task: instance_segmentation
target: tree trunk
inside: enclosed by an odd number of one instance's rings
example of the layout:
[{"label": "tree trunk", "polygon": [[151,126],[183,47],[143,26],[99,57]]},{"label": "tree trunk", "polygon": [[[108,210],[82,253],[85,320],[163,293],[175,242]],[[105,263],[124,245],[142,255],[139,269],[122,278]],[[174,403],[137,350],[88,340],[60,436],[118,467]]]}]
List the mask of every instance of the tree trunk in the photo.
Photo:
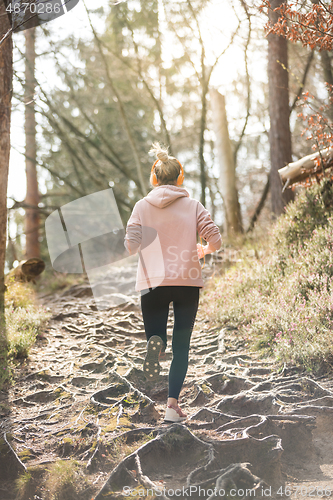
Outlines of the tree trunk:
[{"label": "tree trunk", "polygon": [[[323,70],[324,78],[325,82],[330,86],[327,89],[329,99],[332,95],[333,78],[332,61],[332,57],[331,57],[329,52],[325,51],[321,51],[320,54],[321,62]],[[333,109],[332,102],[330,104],[329,111],[329,115],[331,122],[333,119]]]},{"label": "tree trunk", "polygon": [[[0,358],[3,358],[3,346],[6,341],[5,332],[4,309],[4,294],[5,290],[4,279],[4,272],[6,248],[7,212],[7,194],[10,145],[10,128],[11,108],[12,86],[12,40],[11,35],[0,45],[0,350]],[[5,2],[0,1],[0,40],[7,33],[11,26],[7,15]]]},{"label": "tree trunk", "polygon": [[208,86],[206,82],[205,67],[202,63],[202,78],[201,101],[201,112],[200,125],[199,148],[200,177],[201,187],[201,202],[205,207],[206,203],[206,189],[207,185],[206,178],[206,172],[204,156],[204,152],[205,138],[204,138],[206,127],[207,103],[207,98]]},{"label": "tree trunk", "polygon": [[333,85],[333,83],[332,62],[331,64],[332,59],[328,52],[326,51],[321,51],[320,54],[321,62],[323,70],[324,78],[325,82],[329,84],[329,85]]},{"label": "tree trunk", "polygon": [[323,176],[325,169],[332,168],[333,164],[333,148],[327,148],[304,157],[295,162],[290,163],[278,171],[282,182],[286,189],[296,183],[302,182],[311,177],[315,177],[319,178]]},{"label": "tree trunk", "polygon": [[10,271],[6,277],[6,283],[10,283],[11,281],[26,282],[35,282],[35,279],[43,272],[45,268],[45,264],[43,260],[38,258],[32,258],[25,261],[20,262],[18,266]]},{"label": "tree trunk", "polygon": [[[291,161],[291,138],[289,120],[290,113],[289,108],[288,57],[288,51],[287,40],[280,36],[271,33],[268,37],[268,63],[269,97],[270,133],[270,151],[271,167],[269,180],[270,184],[272,205],[272,211],[275,216],[282,214],[288,202],[294,199],[294,194],[290,189],[282,193],[282,184],[278,172],[279,169],[283,167]],[[271,23],[277,22],[279,14],[272,11],[284,3],[283,0],[272,0],[271,3],[272,10],[269,8],[269,18]]]},{"label": "tree trunk", "polygon": [[35,94],[35,61],[36,57],[35,48],[35,27],[25,31],[26,52],[25,69],[25,126],[26,148],[26,169],[27,189],[25,201],[27,204],[37,208],[26,208],[25,213],[26,253],[26,259],[35,258],[40,258],[39,228],[40,220],[38,208],[39,200],[38,184],[36,164],[36,129],[35,106],[34,102]]},{"label": "tree trunk", "polygon": [[213,127],[216,137],[216,142],[218,154],[218,158],[220,167],[220,188],[224,203],[226,223],[226,230],[228,237],[233,234],[242,232],[242,227],[240,207],[238,199],[238,194],[236,184],[236,176],[234,158],[231,142],[229,137],[227,120],[225,106],[225,97],[213,88],[210,93],[213,116]]}]

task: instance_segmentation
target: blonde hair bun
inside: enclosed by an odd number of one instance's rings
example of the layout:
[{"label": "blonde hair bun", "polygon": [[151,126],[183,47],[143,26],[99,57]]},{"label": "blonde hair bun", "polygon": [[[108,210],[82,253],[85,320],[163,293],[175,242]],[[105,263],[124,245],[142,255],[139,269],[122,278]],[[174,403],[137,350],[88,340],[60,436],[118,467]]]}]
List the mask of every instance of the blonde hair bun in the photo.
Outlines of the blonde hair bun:
[{"label": "blonde hair bun", "polygon": [[177,159],[172,156],[169,156],[167,149],[163,149],[158,142],[154,142],[150,151],[150,153],[154,153],[159,161],[155,162],[154,167],[151,173],[150,181],[153,186],[170,184],[177,185],[178,179],[181,172],[181,167]]},{"label": "blonde hair bun", "polygon": [[169,158],[169,156],[167,150],[162,148],[158,142],[156,142],[152,144],[152,147],[150,151],[151,152],[155,153],[157,159],[163,162],[164,163],[168,162]]}]

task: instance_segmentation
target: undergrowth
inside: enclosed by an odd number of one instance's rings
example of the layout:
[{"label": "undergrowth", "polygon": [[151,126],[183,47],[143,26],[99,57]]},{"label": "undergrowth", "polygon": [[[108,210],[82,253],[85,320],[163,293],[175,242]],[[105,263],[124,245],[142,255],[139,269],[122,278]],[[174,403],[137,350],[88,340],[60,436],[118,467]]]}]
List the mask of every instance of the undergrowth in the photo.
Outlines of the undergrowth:
[{"label": "undergrowth", "polygon": [[51,315],[42,307],[37,304],[34,290],[32,284],[13,281],[7,284],[7,290],[5,294],[6,347],[6,352],[1,354],[0,361],[0,390],[3,385],[11,380],[11,366],[14,360],[27,357],[30,349],[35,342],[38,335]]},{"label": "undergrowth", "polygon": [[70,288],[74,285],[81,284],[86,282],[86,276],[81,274],[61,273],[53,270],[47,269],[43,274],[40,279],[37,283],[36,287],[38,292],[45,295],[57,293],[62,293]]},{"label": "undergrowth", "polygon": [[251,348],[262,351],[266,355],[273,355],[279,362],[289,362],[301,365],[310,370],[316,370],[333,362],[333,341],[331,333],[333,326],[333,192],[332,181],[326,180],[300,193],[294,202],[288,205],[285,214],[281,216],[272,228],[271,233],[266,240],[257,242],[250,258],[248,252],[243,251],[240,260],[229,269],[223,277],[215,280],[214,285],[205,296],[207,312],[223,324],[232,323],[238,327],[239,334]]},{"label": "undergrowth", "polygon": [[77,462],[71,460],[67,461],[63,460],[58,460],[50,466],[46,482],[45,487],[48,492],[48,496],[50,500],[63,500],[69,498],[74,499],[72,500],[81,498],[78,494],[82,486],[83,477],[79,473],[79,466]]},{"label": "undergrowth", "polygon": [[90,500],[98,486],[95,486],[96,481],[92,483],[90,474],[96,472],[109,473],[122,459],[131,454],[141,446],[154,438],[153,432],[127,443],[125,436],[119,436],[113,439],[102,439],[99,444],[99,448],[94,465],[87,470],[86,464],[76,459],[77,454],[81,455],[83,449],[88,457],[92,453],[97,441],[93,439],[80,444],[81,438],[66,437],[62,441],[61,449],[66,443],[70,457],[58,459],[48,466],[42,465],[28,467],[26,472],[20,475],[15,482],[16,496],[17,500],[30,500],[40,498],[47,500]]},{"label": "undergrowth", "polygon": [[[35,498],[39,498],[40,493],[46,500],[78,500],[82,498],[81,493],[87,486],[87,482],[77,461],[73,460],[62,460],[58,459],[47,468],[34,467],[29,469],[16,480],[15,486],[18,500],[25,500]],[[38,495],[34,494],[38,491]]]}]

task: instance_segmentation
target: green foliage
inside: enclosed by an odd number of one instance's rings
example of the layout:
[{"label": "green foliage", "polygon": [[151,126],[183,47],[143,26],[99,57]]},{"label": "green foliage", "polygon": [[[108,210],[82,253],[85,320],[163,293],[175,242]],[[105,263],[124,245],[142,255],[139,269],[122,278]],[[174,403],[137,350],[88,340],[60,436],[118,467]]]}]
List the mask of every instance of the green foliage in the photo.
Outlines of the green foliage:
[{"label": "green foliage", "polygon": [[32,284],[28,283],[22,284],[24,283],[16,282],[12,277],[10,283],[7,284],[7,288],[5,297],[6,307],[17,308],[25,308],[31,305],[35,302],[35,293]]},{"label": "green foliage", "polygon": [[61,293],[75,285],[82,284],[86,282],[86,277],[80,274],[62,273],[47,269],[42,275],[41,278],[37,283],[36,288],[38,292],[45,294]]},{"label": "green foliage", "polygon": [[5,318],[6,328],[1,328],[0,359],[0,389],[11,380],[11,365],[14,359],[24,358],[28,356],[31,346],[35,343],[37,336],[41,333],[43,328],[51,315],[41,307],[36,304],[35,292],[30,284],[23,283],[9,282],[5,296]]},{"label": "green foliage", "polygon": [[[18,477],[15,482],[16,500],[31,500],[35,499],[39,497],[39,495],[43,495],[43,491],[40,487],[41,482],[42,482],[46,472],[45,466],[41,465],[36,466],[28,467],[27,471]],[[49,500],[46,497],[45,500]]]},{"label": "green foliage", "polygon": [[8,362],[8,359],[7,350],[1,346],[0,361],[0,390],[10,382],[11,380],[12,375],[10,366]]},{"label": "green foliage", "polygon": [[[147,189],[151,163],[147,153],[157,136],[153,124],[156,119],[156,103],[152,96],[158,95],[160,82],[151,77],[159,66],[161,58],[161,46],[158,19],[158,0],[141,0],[132,5],[122,2],[113,6],[105,20],[105,32],[97,35],[98,39],[92,36],[91,41],[69,38],[59,43],[60,53],[66,47],[74,55],[59,68],[59,77],[64,81],[64,90],[57,89],[48,94],[49,111],[47,115],[48,125],[43,128],[44,139],[50,146],[42,162],[56,174],[48,185],[48,196],[44,200],[47,205],[54,205],[54,195],[59,206],[71,200],[112,186],[123,220],[127,219],[133,204],[142,194],[134,151],[134,147],[141,164]],[[74,67],[72,62],[75,58],[79,67]]]},{"label": "green foliage", "polygon": [[[71,200],[112,186],[124,224],[135,202],[149,189],[149,179],[152,160],[147,154],[153,141],[158,140],[169,146],[172,154],[177,155],[184,150],[189,165],[196,158],[200,127],[202,82],[194,65],[200,65],[200,54],[198,28],[188,4],[168,0],[165,7],[171,18],[170,26],[163,19],[163,4],[155,0],[139,0],[135,2],[121,2],[103,10],[100,26],[105,25],[104,31],[95,36],[91,31],[82,38],[73,36],[52,44],[52,53],[56,54],[56,66],[63,84],[47,93],[42,127],[43,139],[48,146],[41,156],[41,163],[52,175],[46,182],[47,191],[42,203],[47,207],[61,206]],[[192,1],[194,11],[198,17],[210,1]],[[173,46],[173,54],[168,50],[162,50],[162,44]],[[92,22],[97,28],[96,17],[99,12],[93,11]],[[211,63],[206,59],[207,74]],[[216,193],[214,182],[210,191]],[[196,171],[193,177],[198,180]]]},{"label": "green foliage", "polygon": [[27,357],[29,353],[29,350],[34,343],[38,334],[42,329],[50,315],[41,307],[35,305],[36,301],[35,293],[32,285],[25,283],[21,283],[12,281],[7,287],[7,291],[5,297],[6,309],[5,307],[6,329],[8,352],[8,357],[12,359]]},{"label": "green foliage", "polygon": [[8,346],[8,354],[10,358],[20,358],[27,357],[29,353],[29,350],[34,343],[38,334],[48,319],[50,315],[40,308],[32,306],[26,308],[21,307],[12,309],[11,307],[6,308],[6,322]]},{"label": "green foliage", "polygon": [[313,231],[318,227],[327,226],[329,217],[333,214],[333,188],[332,181],[328,179],[324,179],[320,184],[316,184],[310,189],[305,190],[299,194],[294,203],[289,204],[285,216],[280,218],[275,229],[274,240],[274,245],[277,249],[280,256],[297,255],[299,248],[301,248],[305,241],[311,238]]},{"label": "green foliage", "polygon": [[32,477],[31,473],[28,471],[21,475],[20,475],[15,484],[17,493],[17,499],[19,500],[23,500],[27,498],[28,497],[29,499],[29,494],[31,491],[31,485],[33,480]]},{"label": "green foliage", "polygon": [[324,363],[331,363],[333,359],[333,341],[331,333],[333,326],[333,215],[330,200],[332,185],[328,180],[302,193],[294,203],[289,205],[285,215],[280,218],[274,228],[270,240],[260,247],[263,254],[261,260],[244,258],[218,281],[214,290],[209,293],[207,306],[212,312],[217,308],[217,319],[224,324],[231,321],[238,325],[240,333],[248,344],[257,349],[264,349],[265,354],[274,355],[278,361],[299,363],[311,369],[317,369]]},{"label": "green foliage", "polygon": [[83,479],[79,474],[79,466],[77,462],[72,460],[57,460],[49,469],[46,481],[45,486],[49,493],[49,500],[74,500],[79,499],[80,482],[82,484]]}]

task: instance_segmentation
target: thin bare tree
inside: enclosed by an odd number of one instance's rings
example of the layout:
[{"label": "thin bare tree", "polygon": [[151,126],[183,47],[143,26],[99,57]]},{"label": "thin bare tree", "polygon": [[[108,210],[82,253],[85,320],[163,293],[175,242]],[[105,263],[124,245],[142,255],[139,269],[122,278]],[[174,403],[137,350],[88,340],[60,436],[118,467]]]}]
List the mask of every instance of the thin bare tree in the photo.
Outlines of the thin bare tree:
[{"label": "thin bare tree", "polygon": [[210,92],[213,121],[213,128],[215,133],[219,167],[220,167],[220,191],[223,199],[226,223],[226,231],[228,236],[242,232],[242,227],[241,214],[236,183],[236,176],[234,154],[229,135],[227,118],[225,106],[225,98],[215,89],[211,89]]},{"label": "thin bare tree", "polygon": [[25,208],[26,249],[25,255],[27,259],[35,257],[40,257],[40,250],[39,235],[40,217],[38,208],[39,198],[36,157],[37,153],[36,140],[35,92],[36,85],[35,78],[35,62],[36,58],[35,43],[35,27],[25,31],[26,54],[25,67],[25,132],[26,144],[25,148],[26,156],[26,172],[27,188],[25,202],[33,208]]}]

